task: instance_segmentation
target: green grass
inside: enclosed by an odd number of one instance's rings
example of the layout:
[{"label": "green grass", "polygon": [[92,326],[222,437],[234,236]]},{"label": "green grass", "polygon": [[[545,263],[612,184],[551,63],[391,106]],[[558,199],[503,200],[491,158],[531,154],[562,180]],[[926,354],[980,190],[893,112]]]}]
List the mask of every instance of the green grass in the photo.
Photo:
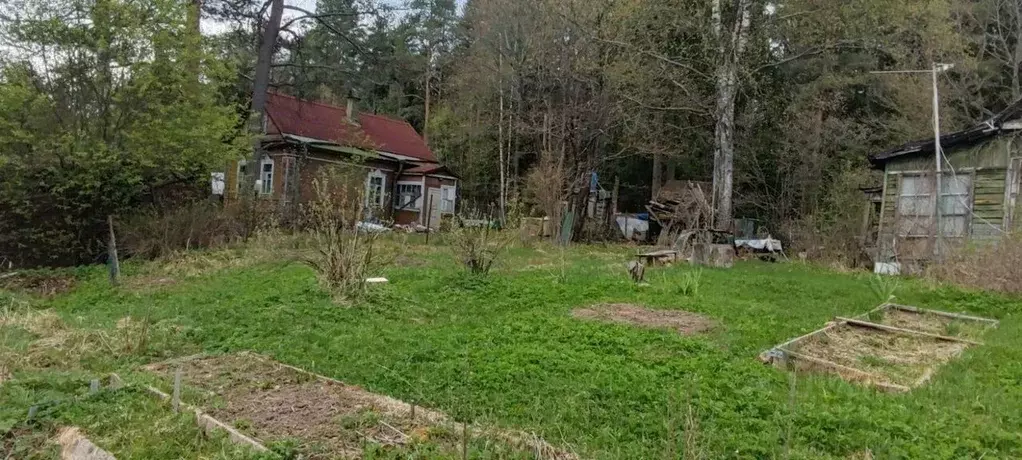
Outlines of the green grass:
[{"label": "green grass", "polygon": [[[116,391],[104,389],[94,395],[88,395],[90,375],[81,373],[49,372],[19,375],[19,378],[0,387],[0,400],[4,403],[0,408],[0,430],[8,433],[4,442],[7,458],[30,459],[59,459],[59,448],[50,441],[62,426],[77,426],[92,441],[120,459],[192,458],[211,459],[259,458],[254,454],[231,443],[222,436],[209,437],[200,432],[191,413],[174,414],[151,396],[136,388],[126,388]],[[27,420],[28,408],[32,406],[38,406],[37,416],[31,421]]]},{"label": "green grass", "polygon": [[[105,371],[172,354],[250,350],[270,354],[279,360],[421,405],[440,409],[460,420],[491,423],[538,433],[552,443],[570,446],[588,458],[663,458],[670,453],[701,450],[709,458],[781,458],[787,449],[796,458],[838,458],[870,450],[878,458],[1008,458],[1022,456],[1022,322],[1018,322],[1019,301],[994,295],[933,287],[909,279],[898,284],[899,303],[1001,318],[1001,326],[984,336],[985,346],[970,348],[961,358],[944,366],[929,385],[902,395],[883,394],[827,376],[799,375],[793,397],[787,375],[755,359],[763,349],[818,328],[835,316],[854,316],[877,306],[869,275],[840,274],[798,264],[739,263],[731,270],[703,269],[698,278],[698,295],[683,295],[677,286],[696,276],[685,266],[650,269],[651,286],[635,286],[624,269],[630,248],[575,247],[567,251],[564,263],[557,248],[514,249],[490,277],[469,277],[443,247],[414,245],[403,259],[416,261],[384,270],[390,284],[374,287],[364,304],[351,308],[335,306],[307,267],[282,262],[231,268],[177,280],[158,289],[133,292],[107,287],[101,267],[86,271],[76,291],[44,302],[76,327],[114,329],[118,319],[153,306],[153,319],[175,331],[155,342],[151,355],[91,363]],[[572,319],[571,309],[603,302],[622,302],[701,313],[720,323],[707,335],[684,337],[671,332]],[[127,264],[126,273],[143,273],[147,267]]]}]

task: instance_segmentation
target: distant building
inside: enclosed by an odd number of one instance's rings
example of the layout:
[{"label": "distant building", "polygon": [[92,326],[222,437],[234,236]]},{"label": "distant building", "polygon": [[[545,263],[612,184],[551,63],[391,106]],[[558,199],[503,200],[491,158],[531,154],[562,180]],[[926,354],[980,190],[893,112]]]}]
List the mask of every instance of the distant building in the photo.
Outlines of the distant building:
[{"label": "distant building", "polygon": [[[366,169],[365,183],[367,204],[395,224],[428,224],[435,228],[439,226],[443,215],[454,213],[459,179],[439,162],[423,138],[406,121],[379,115],[357,113],[355,101],[351,100],[343,107],[303,100],[290,96],[272,92],[268,95],[264,131],[261,141],[267,155],[258,166],[258,196],[288,205],[309,201],[315,196],[312,184],[320,168],[326,165],[352,162],[353,158]],[[243,177],[249,166],[246,161],[237,161],[228,166],[226,184],[229,198],[237,197],[240,185],[239,177]]]},{"label": "distant building", "polygon": [[870,198],[870,210],[864,223],[864,237],[877,262],[896,262],[912,266],[971,241],[994,240],[1017,225],[1017,200],[1022,162],[1022,142],[1018,138],[1022,130],[1022,99],[993,117],[967,129],[941,136],[940,143],[947,160],[943,161],[938,205],[936,190],[936,168],[935,147],[933,138],[908,143],[886,151],[869,155],[869,160],[873,168],[885,172],[881,188],[863,189]]}]

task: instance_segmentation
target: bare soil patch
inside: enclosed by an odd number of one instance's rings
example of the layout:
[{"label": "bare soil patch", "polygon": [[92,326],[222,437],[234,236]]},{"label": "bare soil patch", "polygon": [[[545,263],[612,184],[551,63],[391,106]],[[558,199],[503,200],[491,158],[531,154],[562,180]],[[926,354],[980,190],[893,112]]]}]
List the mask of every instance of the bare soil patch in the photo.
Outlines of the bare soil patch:
[{"label": "bare soil patch", "polygon": [[[440,412],[413,406],[398,400],[281,364],[258,355],[244,353],[232,355],[199,356],[150,365],[144,368],[170,380],[179,365],[185,385],[199,388],[214,397],[204,409],[211,415],[264,441],[301,439],[300,449],[305,459],[341,458],[361,458],[365,445],[370,444],[399,453],[418,444],[429,444],[452,457],[459,456],[463,428]],[[492,447],[496,441],[508,456],[541,453],[540,458],[575,459],[575,454],[557,449],[542,441],[521,433],[471,426],[469,436],[474,443],[483,438]]]},{"label": "bare soil patch", "polygon": [[694,313],[678,310],[654,310],[630,304],[600,304],[587,308],[581,308],[573,310],[572,315],[577,318],[589,319],[627,324],[646,328],[671,329],[683,335],[691,335],[705,332],[713,328],[716,324],[713,320]]}]

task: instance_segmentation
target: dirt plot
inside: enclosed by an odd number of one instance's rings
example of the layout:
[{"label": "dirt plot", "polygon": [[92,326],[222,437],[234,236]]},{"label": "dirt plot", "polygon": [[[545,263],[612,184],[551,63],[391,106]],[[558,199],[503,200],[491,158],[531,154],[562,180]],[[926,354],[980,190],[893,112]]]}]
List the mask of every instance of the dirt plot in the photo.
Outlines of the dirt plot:
[{"label": "dirt plot", "polygon": [[954,358],[962,352],[969,344],[958,342],[945,341],[927,337],[893,333],[869,328],[846,325],[841,325],[810,337],[793,347],[792,351],[864,371],[879,377],[887,382],[910,387],[929,374],[938,366]]},{"label": "dirt plot", "polygon": [[[211,396],[204,409],[211,415],[266,442],[300,439],[299,448],[305,459],[339,458],[361,458],[367,445],[399,453],[425,445],[455,458],[460,451],[463,427],[439,412],[409,405],[393,398],[369,392],[359,387],[320,377],[273,361],[259,355],[245,353],[233,355],[200,356],[147,366],[146,369],[170,379],[179,365],[185,385],[197,387]],[[484,443],[489,452],[497,452],[498,458],[518,458],[523,456],[556,459],[576,459],[574,454],[554,448],[541,440],[523,433],[477,427],[469,427],[472,446]]]},{"label": "dirt plot", "polygon": [[630,304],[602,304],[587,308],[574,309],[572,313],[576,318],[590,319],[620,323],[650,328],[672,329],[683,335],[691,335],[707,331],[713,328],[716,324],[713,320],[694,313],[677,310],[653,310]]}]

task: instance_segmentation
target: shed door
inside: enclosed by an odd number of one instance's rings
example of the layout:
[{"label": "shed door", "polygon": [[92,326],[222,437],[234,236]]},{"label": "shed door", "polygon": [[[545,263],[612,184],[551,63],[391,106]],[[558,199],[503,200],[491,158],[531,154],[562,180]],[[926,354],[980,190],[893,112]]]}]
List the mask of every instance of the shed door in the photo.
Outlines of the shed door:
[{"label": "shed door", "polygon": [[439,229],[441,222],[441,199],[442,197],[440,188],[429,188],[428,191],[428,221],[427,226],[432,229]]}]

